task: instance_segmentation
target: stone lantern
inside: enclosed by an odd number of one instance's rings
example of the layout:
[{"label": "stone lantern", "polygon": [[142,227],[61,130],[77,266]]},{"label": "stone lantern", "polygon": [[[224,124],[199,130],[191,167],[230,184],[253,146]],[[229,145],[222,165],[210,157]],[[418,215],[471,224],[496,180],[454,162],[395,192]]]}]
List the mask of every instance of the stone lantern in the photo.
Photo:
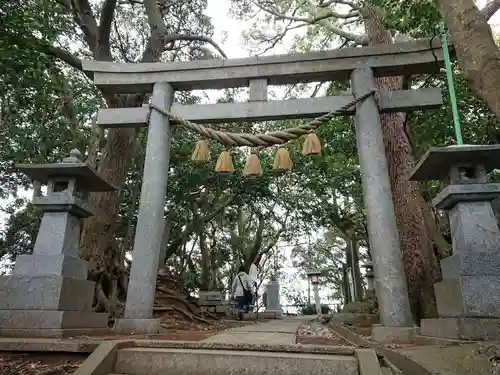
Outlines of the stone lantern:
[{"label": "stone lantern", "polygon": [[365,268],[365,276],[367,283],[366,296],[367,298],[371,298],[375,297],[375,280],[372,261],[368,261],[361,267]]},{"label": "stone lantern", "polygon": [[32,255],[18,255],[12,275],[0,277],[0,336],[31,336],[60,337],[86,333],[90,330],[107,329],[108,317],[106,313],[92,313],[92,307],[95,283],[88,280],[88,267],[86,262],[78,257],[78,250],[81,231],[81,219],[94,215],[88,200],[88,192],[116,190],[115,187],[107,182],[88,165],[80,160],[81,155],[78,150],[72,150],[69,157],[63,159],[61,163],[43,164],[20,164],[15,166],[32,179],[47,185],[47,196],[37,197],[33,203],[44,213]]},{"label": "stone lantern", "polygon": [[315,301],[316,312],[319,316],[320,315],[322,314],[321,307],[321,303],[319,293],[319,287],[320,281],[319,276],[321,275],[321,271],[317,270],[311,270],[307,272],[308,279],[309,277],[309,282],[313,285],[313,289]]},{"label": "stone lantern", "polygon": [[307,275],[312,285],[316,285],[320,284],[320,280],[319,276],[321,275],[321,272],[317,270],[310,270],[312,271],[308,271]]},{"label": "stone lantern", "polygon": [[461,145],[441,148],[431,148],[417,165],[410,179],[419,181],[440,180],[444,186],[442,190],[432,201],[434,207],[446,211],[449,217],[453,251],[452,255],[441,261],[441,267],[443,280],[434,285],[439,318],[421,320],[421,331],[423,335],[457,339],[483,340],[500,338],[500,231],[490,202],[500,195],[500,183],[487,183],[487,174],[500,165],[500,145]]}]

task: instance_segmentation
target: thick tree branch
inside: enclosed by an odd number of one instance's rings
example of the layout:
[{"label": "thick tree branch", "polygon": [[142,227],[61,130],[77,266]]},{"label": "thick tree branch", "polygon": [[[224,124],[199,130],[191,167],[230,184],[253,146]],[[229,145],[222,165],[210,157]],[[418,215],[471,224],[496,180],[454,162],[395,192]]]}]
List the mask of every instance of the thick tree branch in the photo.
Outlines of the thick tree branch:
[{"label": "thick tree branch", "polygon": [[163,20],[161,12],[157,4],[157,0],[144,0],[143,4],[145,8],[149,26],[150,26],[152,34],[162,33],[166,31],[166,26]]},{"label": "thick tree branch", "polygon": [[99,47],[103,53],[107,53],[111,58],[110,47],[110,38],[111,28],[117,3],[117,0],[106,0],[103,6],[101,11],[98,38]]},{"label": "thick tree branch", "polygon": [[483,12],[479,10],[473,0],[458,0],[452,3],[444,0],[434,0],[438,7],[451,34],[460,66],[470,85],[481,97],[496,116],[500,116],[500,94],[499,90],[500,84],[500,53],[491,29]]},{"label": "thick tree branch", "polygon": [[252,261],[258,253],[262,245],[263,237],[263,232],[265,228],[265,219],[263,215],[259,213],[258,214],[258,222],[259,222],[257,230],[255,236],[253,244],[250,251],[251,255]]},{"label": "thick tree branch", "polygon": [[[257,1],[253,1],[254,5],[260,9],[275,16],[276,18],[284,20],[288,20],[307,23],[312,24],[318,21],[332,17],[336,18],[345,19],[356,17],[360,15],[359,11],[353,11],[346,14],[341,14],[334,11],[330,9],[322,9],[321,14],[316,14],[311,17],[304,17],[292,16],[286,15],[280,12],[276,9],[270,6],[266,6],[261,3]],[[312,14],[311,12],[308,13]]]},{"label": "thick tree branch", "polygon": [[72,9],[74,13],[75,18],[85,36],[86,41],[91,51],[93,52],[95,57],[98,45],[98,26],[90,5],[89,0],[72,0]]},{"label": "thick tree branch", "polygon": [[119,33],[118,27],[115,20],[115,22],[113,22],[113,24],[117,39],[118,45],[118,47],[120,51],[121,56],[124,61],[128,63],[132,63],[134,62],[130,60],[127,55],[127,50],[124,45],[128,45],[128,43],[124,43]]},{"label": "thick tree branch", "polygon": [[308,6],[306,10],[312,17],[299,17],[286,15],[271,6],[266,6],[255,0],[251,2],[260,9],[272,15],[279,20],[287,20],[299,22],[303,22],[305,24],[319,24],[325,27],[333,33],[341,37],[361,45],[366,45],[367,41],[365,37],[348,32],[332,24],[328,19],[333,18],[345,19],[350,18],[359,17],[360,14],[358,10],[347,14],[339,14],[329,9],[325,10],[321,9],[323,11],[317,12],[314,11],[314,6]]},{"label": "thick tree branch", "polygon": [[318,7],[330,7],[330,6],[339,4],[343,5],[347,5],[354,9],[361,11],[362,7],[360,5],[353,3],[355,2],[344,0],[332,0],[328,1],[325,1],[318,5]]},{"label": "thick tree branch", "polygon": [[88,0],[56,0],[63,12],[72,15],[74,22],[79,26],[83,33],[87,44],[89,48],[95,56],[97,50],[98,36],[98,26],[89,3]]},{"label": "thick tree branch", "polygon": [[488,2],[482,10],[481,10],[486,17],[487,20],[490,20],[493,16],[500,8],[500,0],[492,0]]},{"label": "thick tree branch", "polygon": [[252,261],[256,264],[259,265],[263,256],[270,252],[272,249],[276,244],[280,238],[281,234],[286,230],[283,226],[282,228],[278,230],[271,241],[268,242],[264,249],[259,252],[255,257],[256,258]]},{"label": "thick tree branch", "polygon": [[144,0],[144,5],[151,34],[142,57],[141,62],[158,62],[161,56],[166,43],[162,39],[163,35],[165,34],[167,29],[162,17],[161,11],[157,5],[156,0]]},{"label": "thick tree branch", "polygon": [[260,52],[256,54],[258,55],[262,55],[268,51],[274,48],[278,43],[282,42],[285,36],[286,36],[289,31],[296,29],[301,28],[307,25],[306,23],[302,23],[296,24],[292,26],[293,20],[289,20],[288,24],[285,27],[282,32],[279,33],[271,37],[263,39],[265,40],[263,41],[270,43],[270,45]]},{"label": "thick tree branch", "polygon": [[69,65],[80,71],[82,71],[85,75],[91,79],[93,79],[92,73],[83,71],[82,64],[81,60],[71,53],[61,48],[55,46],[45,45],[42,47],[44,52],[57,58],[65,62]]},{"label": "thick tree branch", "polygon": [[[201,41],[212,45],[225,59],[227,56],[223,50],[212,38],[204,36],[184,34],[170,34],[168,35],[163,35],[159,36],[159,40],[161,40],[162,48],[161,46],[162,51],[167,45],[176,41],[184,40],[185,41]],[[141,59],[141,62],[155,62],[154,58],[153,47],[154,41],[152,35],[146,46],[145,50]]]},{"label": "thick tree branch", "polygon": [[[185,228],[182,234],[174,241],[168,246],[166,253],[166,259],[176,252],[178,247],[182,245],[184,238],[186,238],[193,233],[195,229],[195,224],[193,220],[192,222],[188,223]],[[213,220],[217,216],[229,205],[234,201],[235,195],[231,194],[228,198],[211,213],[201,218],[200,221],[202,221],[206,224]]]}]

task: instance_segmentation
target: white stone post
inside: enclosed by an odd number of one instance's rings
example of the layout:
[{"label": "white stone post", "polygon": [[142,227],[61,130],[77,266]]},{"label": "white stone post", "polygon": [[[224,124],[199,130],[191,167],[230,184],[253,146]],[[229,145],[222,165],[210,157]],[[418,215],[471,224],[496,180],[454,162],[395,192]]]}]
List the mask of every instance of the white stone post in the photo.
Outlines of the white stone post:
[{"label": "white stone post", "polygon": [[[393,203],[379,111],[374,97],[370,97],[356,105],[355,121],[358,151],[363,185],[364,203],[367,210],[367,222],[370,245],[372,253],[376,285],[376,290],[379,306],[381,326],[373,326],[372,338],[377,341],[411,340],[414,331],[400,244]],[[353,94],[358,97],[375,88],[373,73],[369,67],[354,70],[351,76],[351,82]]]},{"label": "white stone post", "polygon": [[319,284],[315,283],[313,286],[314,295],[316,311],[317,315],[322,315],[321,304],[321,302],[319,294]]},{"label": "white stone post", "polygon": [[[153,110],[150,116],[147,145],[137,225],[132,256],[132,262],[125,309],[124,318],[117,321],[115,329],[122,332],[131,331],[138,333],[154,333],[159,331],[160,327],[159,321],[153,318],[153,309],[158,263],[164,230],[164,214],[170,153],[171,137],[171,128],[170,121],[163,115],[157,111]],[[174,90],[169,83],[156,83],[153,89],[152,104],[162,109],[169,110],[174,99]]]},{"label": "white stone post", "polygon": [[274,313],[277,316],[281,316],[282,311],[280,301],[280,282],[276,279],[272,278],[266,286],[266,312]]}]

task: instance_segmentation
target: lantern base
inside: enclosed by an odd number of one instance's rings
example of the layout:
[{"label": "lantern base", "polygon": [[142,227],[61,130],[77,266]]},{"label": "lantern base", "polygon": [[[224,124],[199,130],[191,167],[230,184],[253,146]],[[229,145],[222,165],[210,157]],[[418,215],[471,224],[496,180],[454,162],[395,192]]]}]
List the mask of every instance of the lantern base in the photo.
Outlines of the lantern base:
[{"label": "lantern base", "polygon": [[375,324],[372,328],[372,332],[371,337],[373,341],[380,343],[393,343],[408,344],[413,343],[415,337],[418,333],[419,327],[393,327],[383,326],[379,324]]},{"label": "lantern base", "polygon": [[123,318],[116,320],[113,329],[114,332],[125,334],[158,334],[161,329],[160,319],[156,319],[126,318]]}]

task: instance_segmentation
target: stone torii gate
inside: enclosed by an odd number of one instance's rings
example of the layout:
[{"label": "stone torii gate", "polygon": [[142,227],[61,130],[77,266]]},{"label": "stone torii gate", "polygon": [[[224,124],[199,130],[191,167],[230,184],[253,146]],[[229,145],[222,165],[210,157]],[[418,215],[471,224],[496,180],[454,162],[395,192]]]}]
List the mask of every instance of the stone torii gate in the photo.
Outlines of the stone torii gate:
[{"label": "stone torii gate", "polygon": [[[374,77],[395,76],[438,72],[443,58],[439,44],[426,39],[389,45],[326,51],[299,54],[219,60],[204,60],[185,62],[127,64],[93,61],[83,61],[83,69],[92,74],[96,86],[103,92],[113,94],[152,93],[151,106],[167,111],[176,116],[199,124],[284,119],[313,118],[343,106],[375,89]],[[372,337],[376,340],[410,339],[413,334],[413,326],[394,210],[380,119],[380,112],[398,112],[436,108],[442,105],[441,91],[435,88],[421,90],[381,91],[356,104],[354,108],[344,113],[354,114],[370,244],[372,251],[381,324],[373,329]],[[98,124],[104,128],[149,126],[144,171],[130,278],[124,316],[115,325],[116,330],[152,333],[159,331],[159,321],[152,318],[157,269],[162,239],[164,210],[167,184],[172,125],[166,116],[157,111],[144,107],[103,109],[99,111]],[[352,92],[341,96],[301,99],[267,101],[267,86],[350,79]],[[249,102],[194,105],[185,105],[173,102],[175,90],[220,89],[249,86]]]}]

